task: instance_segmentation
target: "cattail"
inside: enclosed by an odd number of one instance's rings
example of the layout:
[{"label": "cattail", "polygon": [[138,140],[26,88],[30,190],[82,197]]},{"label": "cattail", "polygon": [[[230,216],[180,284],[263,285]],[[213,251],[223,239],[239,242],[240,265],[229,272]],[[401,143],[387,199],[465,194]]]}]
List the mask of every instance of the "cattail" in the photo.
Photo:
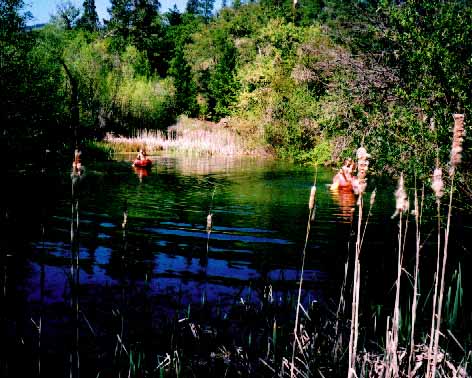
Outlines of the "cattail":
[{"label": "cattail", "polygon": [[360,195],[365,192],[367,184],[366,177],[369,165],[368,159],[370,156],[364,147],[360,147],[357,151],[356,155],[358,160],[357,166],[358,174],[357,172],[358,184],[358,191]]},{"label": "cattail", "polygon": [[364,147],[360,147],[357,151],[356,155],[358,160],[365,160],[369,158],[370,157],[370,153],[369,155]]},{"label": "cattail", "polygon": [[376,190],[375,190],[371,193],[370,200],[370,206],[372,207],[375,201],[376,195]]},{"label": "cattail", "polygon": [[398,185],[398,187],[395,193],[396,203],[396,210],[392,217],[393,218],[401,212],[405,211],[409,209],[409,204],[406,192],[405,193],[403,174],[401,174]]},{"label": "cattail", "polygon": [[465,134],[464,123],[464,114],[454,114],[453,116],[454,120],[453,137],[451,153],[451,168],[455,168],[461,162],[462,156],[462,145],[464,138]]},{"label": "cattail", "polygon": [[72,172],[71,176],[73,177],[77,177],[82,175],[83,171],[83,169],[81,161],[81,156],[82,152],[77,149],[75,149],[74,154],[74,158],[72,166]]},{"label": "cattail", "polygon": [[315,201],[316,187],[314,184],[311,188],[310,196],[309,201],[309,208],[311,211],[314,207]]},{"label": "cattail", "polygon": [[442,169],[438,167],[436,167],[433,173],[432,185],[431,186],[434,192],[437,199],[438,200],[443,196],[444,192],[444,184],[442,178]]},{"label": "cattail", "polygon": [[211,232],[212,228],[212,215],[210,212],[207,217],[206,232],[209,233]]},{"label": "cattail", "polygon": [[123,216],[122,229],[125,229],[127,225],[128,214],[128,210],[125,209],[123,213]]}]

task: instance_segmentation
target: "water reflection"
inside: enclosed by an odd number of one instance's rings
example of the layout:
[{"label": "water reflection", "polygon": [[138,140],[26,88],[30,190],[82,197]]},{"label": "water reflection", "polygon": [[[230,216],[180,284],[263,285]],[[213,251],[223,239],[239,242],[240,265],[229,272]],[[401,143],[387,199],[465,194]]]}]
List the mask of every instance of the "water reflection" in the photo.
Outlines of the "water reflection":
[{"label": "water reflection", "polygon": [[140,182],[142,182],[143,178],[149,176],[151,172],[151,169],[149,168],[139,167],[133,166],[133,169],[135,173],[138,177]]},{"label": "water reflection", "polygon": [[[240,158],[154,156],[152,171],[129,166],[133,156],[121,156],[122,161],[89,167],[87,175],[81,178],[80,203],[80,235],[71,240],[70,181],[57,185],[62,196],[48,202],[48,218],[43,239],[36,239],[29,278],[29,297],[33,302],[37,296],[36,289],[41,279],[45,280],[44,303],[56,303],[63,298],[73,249],[77,251],[74,262],[80,282],[81,296],[94,303],[100,301],[92,295],[98,290],[112,290],[117,285],[146,287],[147,292],[166,303],[163,296],[184,289],[180,304],[204,296],[210,302],[238,294],[250,284],[262,288],[269,284],[280,288],[295,287],[298,279],[301,253],[305,237],[308,200],[315,173],[314,167],[300,167],[272,160]],[[316,217],[308,245],[305,278],[305,287],[325,287],[336,271],[339,258],[343,261],[350,228],[342,224],[351,220],[356,199],[353,193],[348,191],[330,192],[326,185],[331,181],[331,171],[319,169],[317,179],[318,185]],[[78,207],[72,217],[74,236],[78,229]],[[207,234],[206,225],[208,213],[212,212],[212,233]]]},{"label": "water reflection", "polygon": [[339,212],[335,214],[345,221],[351,223],[353,214],[354,214],[356,202],[357,199],[352,190],[350,189],[344,189],[330,190],[331,196],[333,198],[334,202],[338,204],[339,208]]},{"label": "water reflection", "polygon": [[[173,156],[155,156],[152,171],[133,169],[125,156],[118,162],[87,165],[87,174],[75,176],[77,184],[72,194],[70,172],[37,178],[8,181],[8,202],[0,206],[4,236],[0,240],[1,249],[7,252],[16,265],[4,263],[0,282],[5,289],[2,300],[13,305],[2,308],[18,312],[11,315],[9,346],[24,340],[30,347],[32,338],[24,338],[32,318],[36,321],[41,317],[44,327],[44,343],[56,343],[56,335],[62,337],[56,344],[43,347],[56,357],[81,345],[93,345],[91,360],[96,361],[96,351],[112,350],[123,323],[137,320],[134,327],[126,324],[127,330],[150,330],[165,326],[154,320],[168,315],[181,317],[184,311],[205,301],[225,309],[241,298],[251,297],[257,301],[270,288],[274,298],[280,298],[298,285],[308,212],[308,200],[315,173],[314,167],[301,167],[270,160],[234,158],[180,158]],[[353,240],[355,219],[356,196],[350,191],[330,191],[331,171],[319,169],[317,179],[316,216],[308,242],[303,289],[318,300],[325,295],[338,295],[348,253],[348,241]],[[363,249],[365,287],[373,288],[365,298],[374,303],[384,303],[386,289],[390,290],[394,271],[388,253],[378,253],[396,248],[396,222],[390,219],[393,205],[389,191],[379,193],[367,228]],[[98,347],[100,335],[84,343],[88,335],[89,323],[97,332],[114,336],[112,343],[107,339],[103,348]],[[207,231],[207,217],[212,213],[211,235]],[[56,367],[56,361],[51,361],[56,371],[67,371],[66,366]],[[150,323],[142,324],[145,315],[149,315]],[[435,256],[426,252],[426,242],[424,256]],[[21,205],[28,209],[22,214]]]},{"label": "water reflection", "polygon": [[[157,287],[162,288],[165,282],[185,283],[194,293],[189,297],[199,297],[202,286],[217,285],[211,290],[205,289],[207,300],[215,300],[222,295],[233,294],[251,282],[278,282],[292,286],[297,281],[300,259],[305,233],[305,221],[307,214],[307,203],[314,172],[311,167],[298,167],[271,160],[244,158],[234,158],[155,156],[153,171],[131,167],[126,157],[114,167],[93,167],[87,177],[86,193],[82,193],[80,240],[77,240],[82,285],[103,285],[130,280],[150,283],[150,291],[159,296]],[[325,262],[321,262],[317,251],[324,248],[330,229],[324,226],[326,217],[345,218],[356,200],[347,193],[330,194],[326,188],[318,192],[318,201],[323,208],[318,214],[320,224],[316,237],[310,242],[306,270],[307,284],[321,285],[327,278]],[[39,261],[40,253],[34,261],[54,270],[61,266],[66,270],[71,246],[66,236],[70,219],[65,201],[57,204],[49,223],[48,240],[35,244],[36,250],[48,250],[48,261]],[[212,231],[210,235],[206,231],[207,214],[212,211]],[[329,182],[331,173],[320,171],[318,181]],[[54,302],[61,296],[56,293],[48,298]],[[61,280],[55,290],[62,290],[63,284]],[[57,277],[57,272],[51,272],[50,277]],[[144,177],[147,185],[140,185]]]}]

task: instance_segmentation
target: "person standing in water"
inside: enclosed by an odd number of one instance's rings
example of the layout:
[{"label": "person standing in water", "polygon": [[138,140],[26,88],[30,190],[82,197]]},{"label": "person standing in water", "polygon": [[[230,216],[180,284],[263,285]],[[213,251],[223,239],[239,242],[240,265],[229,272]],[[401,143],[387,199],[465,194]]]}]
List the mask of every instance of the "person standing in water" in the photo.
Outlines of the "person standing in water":
[{"label": "person standing in water", "polygon": [[139,151],[136,159],[139,160],[146,160],[147,156],[146,157],[146,152],[142,149],[139,150]]},{"label": "person standing in water", "polygon": [[334,189],[351,187],[353,179],[352,173],[355,168],[355,162],[350,158],[345,159],[343,165],[336,175],[334,176],[332,186],[331,184],[331,189],[335,190]]}]

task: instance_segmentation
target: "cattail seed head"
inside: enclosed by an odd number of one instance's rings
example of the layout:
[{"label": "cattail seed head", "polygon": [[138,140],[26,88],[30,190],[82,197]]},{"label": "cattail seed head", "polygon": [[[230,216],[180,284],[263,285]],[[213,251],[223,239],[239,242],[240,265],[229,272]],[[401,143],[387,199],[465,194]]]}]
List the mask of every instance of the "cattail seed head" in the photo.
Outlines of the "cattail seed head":
[{"label": "cattail seed head", "polygon": [[443,196],[444,192],[444,183],[442,179],[442,169],[438,167],[436,167],[433,173],[432,184],[431,186],[434,192],[436,197],[438,200]]},{"label": "cattail seed head", "polygon": [[212,215],[210,212],[207,217],[206,232],[209,233],[211,232],[212,228]]},{"label": "cattail seed head", "polygon": [[370,153],[369,155],[364,147],[361,147],[357,150],[356,155],[358,160],[365,160],[369,158],[370,157]]},{"label": "cattail seed head", "polygon": [[464,138],[465,134],[464,123],[464,114],[453,114],[454,121],[453,136],[451,152],[451,168],[455,168],[459,164],[461,163],[462,155],[462,145]]},{"label": "cattail seed head", "polygon": [[309,208],[311,211],[314,207],[315,201],[316,190],[316,186],[314,184],[311,188],[310,196],[309,201]]},{"label": "cattail seed head", "polygon": [[126,209],[123,213],[123,217],[122,228],[125,229],[127,225],[128,213],[128,212]]},{"label": "cattail seed head", "polygon": [[366,149],[363,147],[361,147],[357,150],[356,155],[358,160],[357,167],[357,172],[358,186],[357,191],[360,195],[365,192],[367,184],[366,177],[369,165],[368,159],[371,155],[367,153]]},{"label": "cattail seed head", "polygon": [[376,194],[376,190],[375,190],[371,193],[370,200],[370,206],[372,207],[375,202]]},{"label": "cattail seed head", "polygon": [[399,213],[405,211],[409,209],[409,204],[406,192],[405,193],[403,174],[401,174],[396,192],[395,191],[396,206],[396,210],[392,218],[394,217]]}]

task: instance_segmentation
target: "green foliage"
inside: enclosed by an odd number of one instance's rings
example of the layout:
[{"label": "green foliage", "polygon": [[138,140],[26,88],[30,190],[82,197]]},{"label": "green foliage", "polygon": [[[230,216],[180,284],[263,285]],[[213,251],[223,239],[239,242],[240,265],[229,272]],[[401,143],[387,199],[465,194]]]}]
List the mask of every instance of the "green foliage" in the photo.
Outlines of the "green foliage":
[{"label": "green foliage", "polygon": [[472,9],[466,2],[458,1],[453,1],[446,3],[435,1],[420,2],[408,1],[401,7],[394,7],[388,8],[389,15],[392,25],[390,39],[395,47],[396,59],[395,63],[399,68],[405,85],[398,94],[429,122],[433,120],[436,128],[437,146],[442,161],[447,161],[450,143],[450,126],[452,122],[451,112],[463,112],[470,113],[472,75],[468,67],[472,59]]},{"label": "green foliage", "polygon": [[83,13],[77,23],[78,27],[90,32],[98,30],[99,26],[99,21],[97,11],[96,12],[95,0],[84,0],[83,7]]},{"label": "green foliage", "polygon": [[296,158],[297,161],[318,164],[324,164],[331,163],[333,150],[332,146],[331,141],[327,140],[323,140],[318,144],[311,150],[304,152],[300,153]]},{"label": "green foliage", "polygon": [[215,43],[221,54],[211,75],[208,84],[208,99],[210,106],[210,111],[214,119],[218,119],[229,114],[231,106],[234,102],[238,88],[238,84],[235,78],[234,72],[236,66],[237,50],[227,34],[223,33],[217,33],[215,37]]},{"label": "green foliage", "polygon": [[79,19],[80,10],[76,7],[69,1],[64,1],[59,4],[56,9],[56,14],[51,16],[50,23],[60,28],[67,30],[71,30],[76,27]]},{"label": "green foliage", "polygon": [[[160,5],[156,0],[111,0],[110,20],[103,36],[96,30],[94,0],[85,0],[83,17],[77,21],[77,10],[68,2],[59,7],[53,23],[38,32],[23,32],[24,19],[19,12],[23,4],[20,0],[0,0],[1,80],[2,120],[8,124],[18,121],[43,133],[53,130],[70,133],[74,122],[71,114],[76,100],[83,137],[98,136],[108,130],[130,132],[136,127],[163,128],[182,114],[219,121],[223,117],[231,117],[231,127],[244,137],[269,146],[283,156],[305,161],[335,161],[347,156],[362,144],[373,155],[372,168],[391,174],[404,170],[407,176],[423,179],[429,176],[437,156],[443,163],[449,159],[451,113],[470,111],[472,78],[469,68],[472,59],[472,10],[465,2],[407,1],[399,5],[379,1],[300,0],[295,4],[288,0],[232,3],[211,17],[212,1],[188,0],[187,11],[182,14],[175,8],[162,15],[158,12]],[[461,176],[458,183],[467,190],[467,180]]]},{"label": "green foliage", "polygon": [[184,114],[188,116],[192,116],[196,115],[198,106],[196,100],[196,86],[193,80],[190,67],[185,58],[182,48],[179,48],[174,51],[174,57],[170,63],[169,74],[174,78],[175,96],[175,112],[179,115]]},{"label": "green foliage", "polygon": [[131,0],[110,0],[111,7],[108,10],[110,16],[110,20],[106,23],[107,29],[113,31],[117,37],[122,38],[126,41],[129,35],[129,28],[131,20],[132,3]]},{"label": "green foliage", "polygon": [[461,266],[459,263],[458,269],[454,271],[452,276],[451,283],[448,289],[446,298],[445,307],[445,320],[447,323],[449,329],[453,329],[457,324],[459,317],[459,311],[461,310],[463,302],[463,297],[462,274]]}]

